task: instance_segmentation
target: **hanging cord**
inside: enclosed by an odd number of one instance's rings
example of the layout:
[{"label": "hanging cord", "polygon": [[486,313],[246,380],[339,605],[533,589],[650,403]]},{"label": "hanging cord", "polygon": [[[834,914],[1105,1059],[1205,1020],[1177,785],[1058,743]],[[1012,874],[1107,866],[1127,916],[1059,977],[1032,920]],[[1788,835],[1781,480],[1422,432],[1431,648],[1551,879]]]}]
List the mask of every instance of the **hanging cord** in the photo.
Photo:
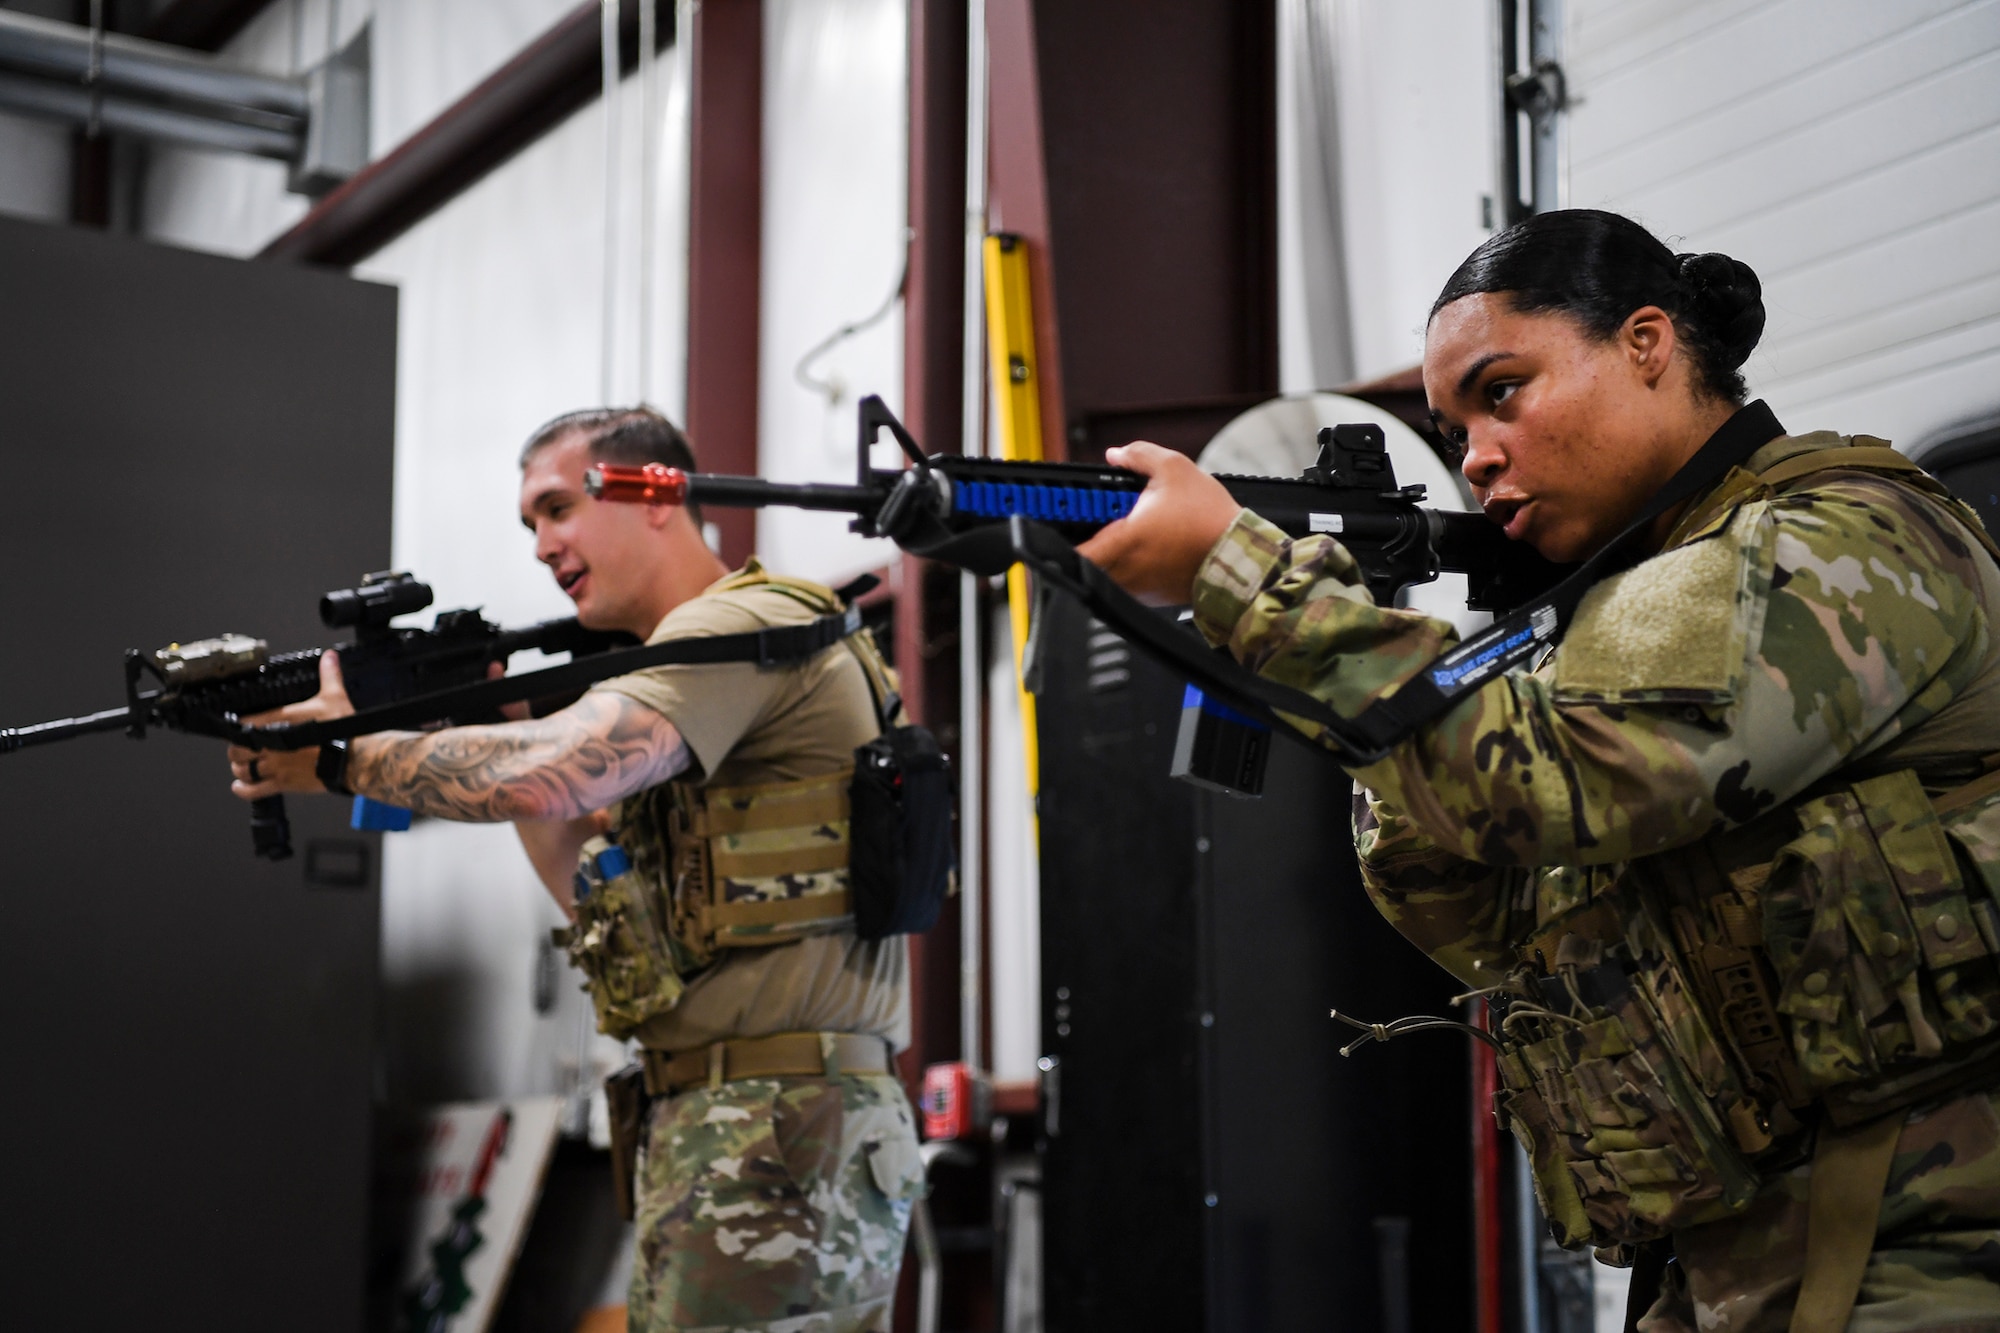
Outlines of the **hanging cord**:
[{"label": "hanging cord", "polygon": [[1370,1041],[1386,1042],[1394,1037],[1430,1030],[1456,1030],[1485,1042],[1496,1050],[1501,1049],[1501,1042],[1491,1034],[1473,1025],[1439,1017],[1420,1015],[1405,1017],[1386,1024],[1369,1023],[1342,1013],[1336,1009],[1329,1009],[1331,1017],[1362,1031],[1364,1035],[1342,1048],[1339,1053],[1345,1058]]},{"label": "hanging cord", "polygon": [[90,0],[90,48],[84,83],[91,93],[85,137],[95,140],[101,133],[103,46],[105,34],[104,21],[104,0]]},{"label": "hanging cord", "polygon": [[815,345],[802,356],[794,370],[796,380],[803,386],[825,397],[830,406],[838,406],[846,396],[847,386],[837,379],[820,379],[811,374],[812,365],[843,342],[879,324],[892,313],[898,300],[904,295],[907,283],[909,256],[915,231],[905,227],[902,261],[894,285],[879,307],[863,319],[843,326]]},{"label": "hanging cord", "polygon": [[653,344],[656,198],[658,187],[659,104],[656,43],[659,0],[639,0],[639,35],[638,76],[641,86],[638,287],[638,401],[653,403]]},{"label": "hanging cord", "polygon": [[603,305],[601,333],[600,403],[608,407],[613,400],[615,381],[616,321],[620,189],[620,119],[619,94],[620,72],[619,46],[620,0],[600,0],[600,27],[602,74],[602,100],[605,117],[604,152],[604,225],[602,287]]}]

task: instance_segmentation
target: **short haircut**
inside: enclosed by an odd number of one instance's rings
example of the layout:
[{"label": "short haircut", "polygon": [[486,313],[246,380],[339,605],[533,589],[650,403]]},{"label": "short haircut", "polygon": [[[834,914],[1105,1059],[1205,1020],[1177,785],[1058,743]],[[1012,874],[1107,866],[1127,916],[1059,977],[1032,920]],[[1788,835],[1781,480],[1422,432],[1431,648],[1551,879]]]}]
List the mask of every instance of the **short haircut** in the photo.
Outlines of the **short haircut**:
[{"label": "short haircut", "polygon": [[[590,457],[595,461],[629,465],[656,463],[690,472],[698,471],[694,450],[683,432],[660,412],[645,406],[618,408],[589,408],[566,413],[544,424],[531,435],[521,451],[519,463],[524,470],[535,453],[575,433],[586,436]],[[690,501],[685,507],[698,530],[703,522],[699,506]]]}]

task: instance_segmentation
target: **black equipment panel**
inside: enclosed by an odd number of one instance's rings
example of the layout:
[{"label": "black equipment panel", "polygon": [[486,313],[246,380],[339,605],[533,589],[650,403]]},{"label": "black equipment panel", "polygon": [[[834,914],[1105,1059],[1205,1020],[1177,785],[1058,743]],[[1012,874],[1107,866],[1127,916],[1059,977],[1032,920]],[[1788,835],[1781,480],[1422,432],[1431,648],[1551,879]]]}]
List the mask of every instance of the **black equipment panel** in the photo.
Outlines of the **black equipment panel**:
[{"label": "black equipment panel", "polygon": [[[189,1327],[210,1330],[358,1330],[362,1324],[377,960],[379,837],[349,831],[343,804],[323,797],[291,802],[296,857],[276,864],[252,858],[246,806],[229,795],[220,745],[163,733],[136,743],[114,733],[0,757],[0,993],[9,1093],[0,1114],[1,1235],[9,1325],[25,1328]],[[96,233],[0,219],[0,396],[9,515],[0,525],[0,723],[114,708],[122,699],[121,653],[235,630],[268,639],[277,651],[324,642],[317,597],[388,564],[397,294],[324,271],[196,255]]]},{"label": "black equipment panel", "polygon": [[1167,776],[1183,684],[1092,622],[1069,598],[1051,600],[1044,691],[1040,696],[1043,1046],[1057,1062],[1044,1160],[1045,1325],[1054,1333],[1122,1327],[1240,1332],[1384,1328],[1385,1293],[1410,1328],[1462,1328],[1472,1322],[1468,1050],[1457,1034],[1421,1034],[1338,1056],[1355,1033],[1327,1017],[1332,1006],[1380,1023],[1412,1013],[1451,1014],[1452,980],[1386,924],[1361,887],[1350,838],[1350,780],[1329,758],[1285,740],[1274,741],[1264,796],[1250,801],[1198,790]]}]

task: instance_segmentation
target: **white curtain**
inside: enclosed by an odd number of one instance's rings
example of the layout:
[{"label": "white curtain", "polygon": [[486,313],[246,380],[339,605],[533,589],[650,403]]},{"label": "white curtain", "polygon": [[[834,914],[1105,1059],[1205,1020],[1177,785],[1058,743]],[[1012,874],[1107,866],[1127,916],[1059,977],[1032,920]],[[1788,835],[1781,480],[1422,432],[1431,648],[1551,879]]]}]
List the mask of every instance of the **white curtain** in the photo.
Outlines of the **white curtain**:
[{"label": "white curtain", "polygon": [[1353,357],[1341,209],[1340,121],[1338,117],[1335,0],[1279,0],[1278,47],[1279,99],[1278,117],[1280,388],[1290,394],[1335,388],[1353,380]]},{"label": "white curtain", "polygon": [[[855,467],[855,404],[862,395],[879,394],[894,411],[901,407],[902,351],[900,304],[881,322],[829,349],[807,371],[828,388],[809,388],[796,377],[801,357],[838,330],[875,312],[895,290],[904,265],[907,179],[906,0],[765,0],[763,262],[760,319],[759,451],[761,473],[774,479],[852,481]],[[769,565],[789,573],[831,581],[887,563],[895,554],[887,543],[853,537],[840,516],[771,509],[758,515],[758,549]]]}]

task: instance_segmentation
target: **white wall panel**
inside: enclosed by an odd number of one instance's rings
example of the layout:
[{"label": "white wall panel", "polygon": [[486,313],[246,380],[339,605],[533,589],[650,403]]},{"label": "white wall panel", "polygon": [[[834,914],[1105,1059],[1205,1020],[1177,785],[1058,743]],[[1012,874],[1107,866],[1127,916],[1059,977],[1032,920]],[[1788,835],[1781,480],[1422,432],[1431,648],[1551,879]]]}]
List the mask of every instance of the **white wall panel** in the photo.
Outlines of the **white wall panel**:
[{"label": "white wall panel", "polygon": [[[873,392],[900,411],[902,358],[900,310],[817,359],[812,374],[841,387],[837,397],[806,387],[794,375],[801,357],[830,334],[873,313],[896,288],[906,252],[906,5],[903,0],[765,0],[763,260],[760,313],[759,453],[761,474],[779,480],[853,481],[857,399]],[[842,516],[770,509],[758,515],[758,552],[775,570],[835,582],[894,557],[892,546],[852,536]]]},{"label": "white wall panel", "polygon": [[1681,250],[1721,250],[1751,263],[1765,283],[1769,322],[1763,344],[1746,368],[1754,392],[1767,397],[1794,429],[1829,428],[1888,436],[1907,445],[1941,426],[2000,406],[2000,170],[2000,0],[1723,0],[1673,7],[1638,0],[1569,0],[1564,60],[1571,81],[1569,202],[1628,212]]},{"label": "white wall panel", "polygon": [[1340,192],[1352,337],[1353,373],[1362,380],[1409,368],[1420,361],[1428,309],[1451,272],[1489,234],[1482,222],[1481,200],[1493,192],[1495,80],[1491,0],[1427,0],[1421,4],[1392,4],[1374,0],[1335,0],[1320,10],[1337,21],[1335,75],[1339,125]]},{"label": "white wall panel", "polygon": [[987,909],[991,1029],[990,1070],[995,1079],[1022,1080],[1038,1078],[1037,1061],[1044,1051],[1040,1026],[1041,1008],[1039,844],[1035,816],[1028,795],[1019,688],[1009,613],[1003,606],[991,616],[986,641],[989,652],[986,677],[989,740],[985,837],[988,856]]},{"label": "white wall panel", "polygon": [[[425,124],[508,61],[576,5],[571,0],[378,0],[375,35],[379,76],[371,92],[372,131],[377,156]],[[355,0],[341,0],[343,21],[348,10],[358,7]],[[670,14],[673,0],[663,0],[663,11]]]}]

